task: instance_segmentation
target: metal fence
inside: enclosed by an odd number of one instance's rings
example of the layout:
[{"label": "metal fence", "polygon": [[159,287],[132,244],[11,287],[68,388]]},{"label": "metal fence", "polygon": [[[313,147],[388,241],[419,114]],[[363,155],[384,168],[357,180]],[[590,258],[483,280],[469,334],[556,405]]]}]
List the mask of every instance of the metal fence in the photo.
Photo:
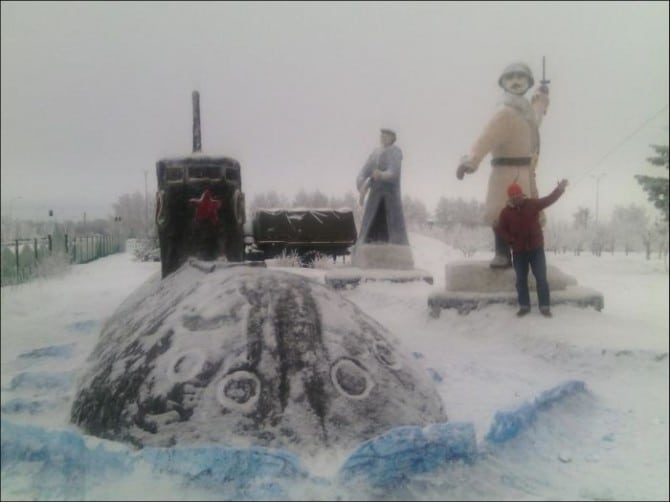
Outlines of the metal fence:
[{"label": "metal fence", "polygon": [[40,267],[45,266],[49,257],[60,254],[61,262],[76,264],[87,263],[94,260],[121,251],[120,240],[114,236],[98,234],[75,237],[69,240],[68,234],[56,236],[49,235],[44,237],[15,239],[1,242],[1,285],[17,284],[28,281],[39,273]]}]

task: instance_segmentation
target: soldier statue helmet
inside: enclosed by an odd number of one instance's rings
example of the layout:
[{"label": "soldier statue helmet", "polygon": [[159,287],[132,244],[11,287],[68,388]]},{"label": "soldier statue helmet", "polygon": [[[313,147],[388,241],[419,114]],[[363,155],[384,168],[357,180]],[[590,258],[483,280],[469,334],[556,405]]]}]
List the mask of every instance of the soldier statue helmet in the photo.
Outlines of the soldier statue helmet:
[{"label": "soldier statue helmet", "polygon": [[531,69],[530,70],[529,66],[523,63],[518,62],[516,63],[512,63],[505,67],[498,81],[499,86],[507,90],[503,82],[505,78],[514,74],[521,74],[525,75],[528,80],[528,87],[524,91],[524,93],[534,85],[534,80]]}]

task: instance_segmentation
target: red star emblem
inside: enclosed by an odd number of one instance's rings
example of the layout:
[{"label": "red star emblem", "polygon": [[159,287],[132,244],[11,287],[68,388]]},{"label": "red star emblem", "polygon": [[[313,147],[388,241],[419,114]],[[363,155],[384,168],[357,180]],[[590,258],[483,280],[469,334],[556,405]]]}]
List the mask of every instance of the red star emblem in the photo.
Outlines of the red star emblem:
[{"label": "red star emblem", "polygon": [[222,201],[211,197],[211,193],[209,189],[206,188],[199,199],[190,199],[190,203],[196,206],[195,221],[201,221],[210,220],[214,223],[218,223],[218,211],[222,205]]}]

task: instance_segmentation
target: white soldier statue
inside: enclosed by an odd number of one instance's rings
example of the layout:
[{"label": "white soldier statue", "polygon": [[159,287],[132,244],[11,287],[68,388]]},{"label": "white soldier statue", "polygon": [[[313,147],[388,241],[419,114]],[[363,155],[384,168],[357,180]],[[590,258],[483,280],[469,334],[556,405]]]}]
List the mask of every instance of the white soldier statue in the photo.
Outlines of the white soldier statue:
[{"label": "white soldier statue", "polygon": [[[462,158],[457,169],[457,179],[462,180],[465,174],[474,173],[485,156],[491,152],[491,171],[488,182],[484,220],[493,229],[495,241],[495,255],[489,266],[493,268],[501,268],[512,267],[510,247],[495,231],[496,221],[507,200],[506,188],[512,183],[518,183],[531,197],[538,198],[538,193],[535,178],[535,172],[540,148],[539,127],[549,104],[547,81],[543,78],[539,87],[529,102],[523,95],[535,84],[531,69],[524,63],[512,63],[504,69],[498,81],[499,86],[504,89],[504,96],[500,107],[490,120],[468,154]],[[540,221],[544,223],[544,215],[540,214]]]},{"label": "white soldier statue", "polygon": [[389,129],[381,129],[380,140],[381,146],[375,149],[366,162],[356,179],[356,186],[360,193],[360,202],[362,206],[366,193],[368,195],[362,219],[358,240],[358,244],[379,242],[407,246],[408,241],[403,212],[400,186],[402,155],[401,149],[395,144],[396,138],[395,132]]}]

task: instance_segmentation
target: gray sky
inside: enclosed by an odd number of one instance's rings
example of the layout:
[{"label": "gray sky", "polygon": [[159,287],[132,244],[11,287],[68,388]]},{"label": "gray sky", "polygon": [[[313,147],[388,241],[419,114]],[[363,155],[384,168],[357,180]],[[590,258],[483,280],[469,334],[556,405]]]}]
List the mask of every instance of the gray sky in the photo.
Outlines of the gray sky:
[{"label": "gray sky", "polygon": [[[597,174],[599,178],[599,216],[606,219],[614,205],[642,204],[656,215],[632,174],[668,175],[644,161],[652,152],[649,144],[668,144],[668,6],[668,2],[348,3],[122,3],[1,3],[1,185],[2,209],[20,217],[45,219],[49,207],[61,218],[107,217],[120,194],[143,190],[146,169],[150,196],[155,192],[155,160],[191,152],[191,90],[200,90],[204,153],[233,156],[241,162],[243,187],[249,201],[257,192],[275,190],[292,198],[299,188],[338,195],[354,190],[355,176],[378,141],[380,127],[395,128],[404,155],[402,189],[405,194],[422,198],[430,210],[441,196],[484,199],[490,167],[488,157],[476,173],[459,182],[454,174],[460,157],[466,154],[502,96],[497,81],[502,68],[512,61],[527,61],[540,81],[542,56],[546,56],[552,102],[541,129],[542,149],[538,171],[539,191],[547,194],[563,176],[572,181],[565,196],[549,211],[567,220],[579,205],[595,210]],[[619,147],[613,148],[656,114],[654,118]]]}]

